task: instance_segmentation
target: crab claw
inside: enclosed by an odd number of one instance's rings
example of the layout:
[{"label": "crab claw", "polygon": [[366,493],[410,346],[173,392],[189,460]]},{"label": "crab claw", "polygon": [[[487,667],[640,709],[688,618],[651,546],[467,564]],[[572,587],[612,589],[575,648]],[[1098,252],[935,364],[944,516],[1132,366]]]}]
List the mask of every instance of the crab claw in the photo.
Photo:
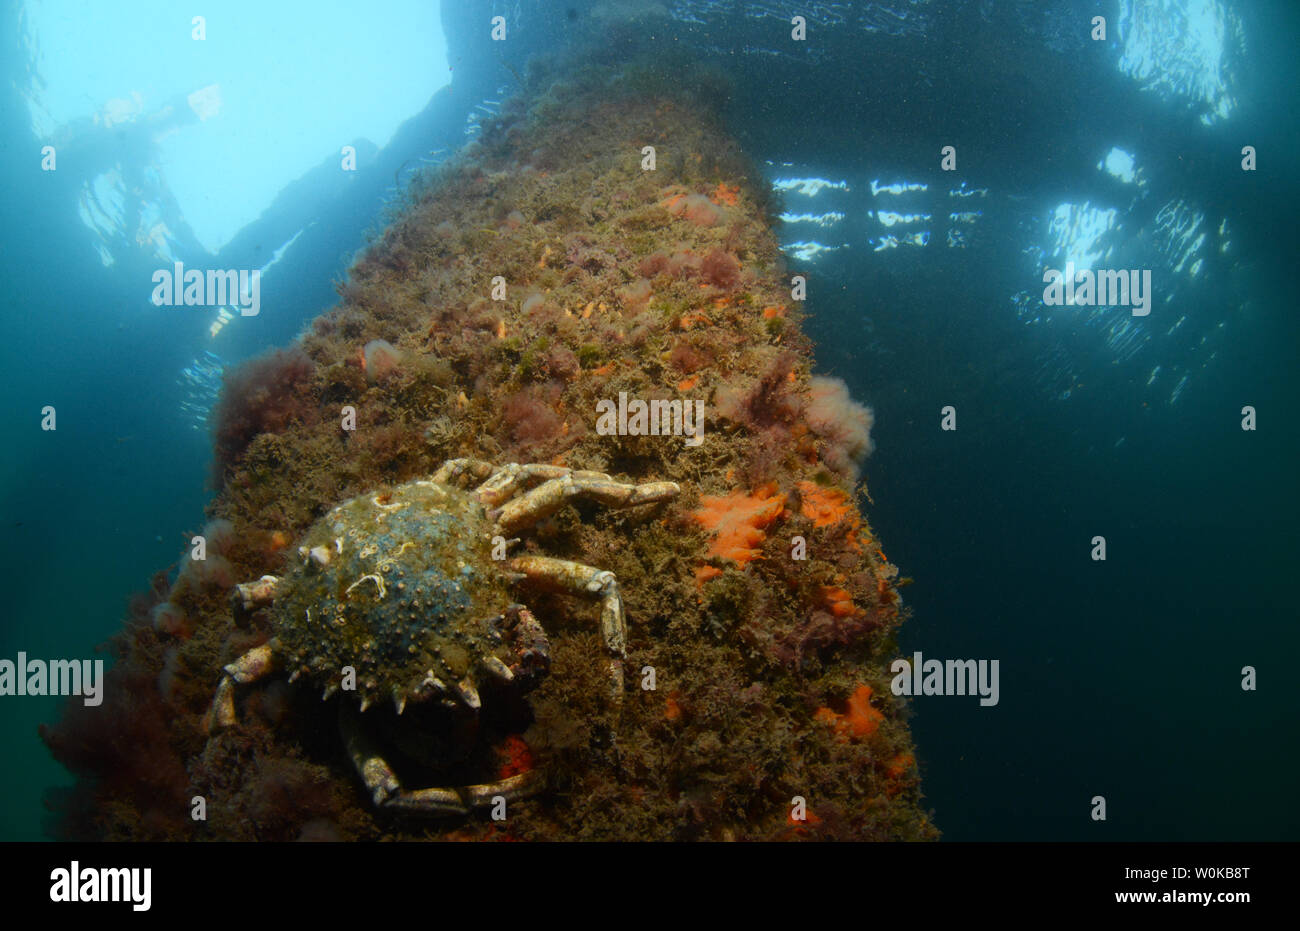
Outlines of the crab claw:
[{"label": "crab claw", "polygon": [[276,668],[275,649],[278,644],[274,640],[250,650],[223,668],[223,675],[203,723],[205,732],[209,734],[233,726],[237,721],[235,705],[235,686],[260,681]]},{"label": "crab claw", "polygon": [[270,603],[274,600],[280,581],[278,577],[271,575],[265,575],[256,581],[237,584],[231,594],[232,613],[237,627],[247,628],[249,615],[258,609]]}]

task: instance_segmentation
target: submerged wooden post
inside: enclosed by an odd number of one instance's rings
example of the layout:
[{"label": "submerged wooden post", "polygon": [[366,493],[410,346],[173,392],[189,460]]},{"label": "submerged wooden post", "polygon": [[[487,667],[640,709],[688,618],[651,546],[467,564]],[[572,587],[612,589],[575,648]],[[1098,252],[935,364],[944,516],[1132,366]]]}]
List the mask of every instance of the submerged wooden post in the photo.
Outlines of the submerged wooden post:
[{"label": "submerged wooden post", "polygon": [[[499,779],[531,767],[545,768],[553,790],[511,805],[506,821],[375,822],[355,776],[344,766],[310,765],[312,784],[339,783],[343,791],[276,823],[276,839],[323,820],[344,837],[501,836],[529,839],[926,839],[938,835],[922,810],[914,750],[887,671],[902,610],[891,565],[859,509],[859,464],[870,448],[871,415],[836,380],[816,376],[810,343],[800,329],[807,282],[786,267],[770,227],[765,183],[697,98],[653,90],[611,92],[608,77],[593,74],[506,109],[465,152],[411,189],[409,206],[354,265],[339,306],[317,319],[283,363],[293,378],[266,377],[259,396],[227,397],[223,410],[263,426],[250,442],[222,447],[223,488],[211,511],[232,525],[225,558],[240,579],[279,573],[307,525],[344,498],[429,475],[447,458],[546,463],[602,472],[628,482],[675,481],[683,488],[677,500],[627,511],[568,506],[524,537],[527,550],[614,571],[622,590],[629,638],[623,701],[611,702],[595,607],[570,596],[520,590],[553,644],[551,674],[528,696],[486,695],[477,722],[428,720],[451,766]],[[209,804],[205,823],[175,822],[175,836],[246,838],[269,820],[246,818],[278,756],[296,761],[310,721],[252,698],[239,726],[213,740],[254,743],[260,764],[234,773],[189,766]],[[168,700],[172,735],[187,733],[204,710],[221,667],[257,636],[240,631],[210,582],[179,583],[168,598],[193,621],[189,638],[170,643],[183,679]],[[160,651],[137,632],[124,638],[124,668],[155,674]],[[344,408],[351,408],[353,429],[341,429]]]}]

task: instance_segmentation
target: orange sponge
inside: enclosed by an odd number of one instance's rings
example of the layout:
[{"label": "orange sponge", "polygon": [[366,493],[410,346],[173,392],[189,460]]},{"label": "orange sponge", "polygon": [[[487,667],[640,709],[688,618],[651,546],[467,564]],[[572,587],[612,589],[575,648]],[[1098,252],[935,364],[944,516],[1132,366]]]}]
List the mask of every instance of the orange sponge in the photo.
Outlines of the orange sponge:
[{"label": "orange sponge", "polygon": [[883,720],[883,714],[871,706],[870,701],[873,691],[870,686],[863,685],[858,687],[848,700],[846,713],[840,714],[827,707],[820,708],[815,712],[814,719],[832,726],[841,739],[856,739],[870,736],[876,733],[880,724]]},{"label": "orange sponge", "polygon": [[842,587],[834,586],[821,586],[821,593],[826,607],[834,617],[841,618],[862,615],[861,611],[854,602],[851,594]]},{"label": "orange sponge", "polygon": [[823,488],[809,481],[799,481],[797,485],[801,501],[800,511],[802,515],[813,520],[815,527],[832,526],[853,515],[849,495],[841,489],[832,487]]},{"label": "orange sponge", "polygon": [[702,496],[699,509],[690,513],[693,519],[715,535],[707,551],[707,556],[730,560],[742,567],[761,556],[760,548],[766,536],[765,529],[783,513],[787,495],[777,493],[773,483],[758,489],[752,494],[737,492],[724,496]]}]

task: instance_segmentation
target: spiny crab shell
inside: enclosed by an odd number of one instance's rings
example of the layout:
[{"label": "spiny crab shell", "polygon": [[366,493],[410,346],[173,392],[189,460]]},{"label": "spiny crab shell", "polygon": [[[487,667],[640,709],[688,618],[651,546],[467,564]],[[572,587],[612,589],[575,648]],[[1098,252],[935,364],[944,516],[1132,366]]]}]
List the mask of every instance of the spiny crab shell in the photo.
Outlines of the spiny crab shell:
[{"label": "spiny crab shell", "polygon": [[[432,478],[361,496],[339,505],[308,530],[299,549],[301,561],[284,579],[270,576],[236,586],[231,598],[237,621],[251,609],[271,604],[275,636],[225,666],[203,726],[210,736],[237,723],[235,687],[261,680],[280,663],[291,668],[290,682],[305,675],[325,684],[324,699],[342,689],[360,693],[360,711],[388,696],[400,715],[408,702],[441,695],[446,703],[480,708],[479,684],[486,676],[528,688],[547,667],[549,646],[543,629],[524,606],[510,602],[506,586],[523,579],[601,601],[599,628],[607,656],[611,699],[617,704],[623,691],[627,641],[626,618],[616,574],[574,561],[536,555],[504,557],[511,533],[531,526],[579,497],[616,509],[673,500],[682,490],[675,482],[623,483],[604,473],[538,463],[494,465],[484,460],[464,458],[445,461]],[[409,789],[363,730],[355,703],[339,702],[340,731],[354,767],[377,806],[416,813],[462,815],[502,799],[525,798],[543,783],[532,769],[482,784]],[[451,482],[480,483],[467,493]]]},{"label": "spiny crab shell", "polygon": [[272,608],[274,631],[286,669],[326,684],[327,695],[345,667],[356,670],[356,694],[364,708],[385,698],[399,708],[445,694],[451,685],[462,695],[477,696],[477,686],[489,677],[512,679],[527,689],[548,667],[547,645],[540,629],[522,630],[507,586],[511,577],[492,555],[494,526],[482,503],[467,491],[433,481],[412,481],[390,490],[359,496],[335,507],[307,531],[298,550],[301,561],[282,579]]}]

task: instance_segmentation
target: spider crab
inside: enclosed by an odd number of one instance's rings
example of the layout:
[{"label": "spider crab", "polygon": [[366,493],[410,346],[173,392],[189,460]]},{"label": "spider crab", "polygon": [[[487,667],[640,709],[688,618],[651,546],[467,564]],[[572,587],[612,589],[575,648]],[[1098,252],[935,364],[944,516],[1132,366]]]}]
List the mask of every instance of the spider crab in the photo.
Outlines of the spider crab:
[{"label": "spider crab", "polygon": [[404,811],[462,815],[499,797],[522,798],[540,787],[535,770],[488,783],[448,788],[407,789],[362,726],[361,713],[382,699],[391,700],[399,716],[409,704],[433,702],[478,712],[481,686],[492,680],[523,692],[534,686],[549,666],[549,644],[544,630],[527,608],[510,597],[511,585],[534,582],[601,601],[600,624],[615,701],[622,694],[626,631],[622,598],[614,573],[571,561],[535,555],[505,556],[513,534],[532,526],[576,498],[586,498],[615,509],[672,499],[681,489],[674,482],[621,483],[602,473],[538,464],[495,465],[473,458],[447,461],[429,480],[412,481],[387,491],[365,494],[337,506],[308,529],[297,551],[301,559],[284,577],[269,576],[237,586],[232,598],[237,615],[271,605],[273,637],[226,666],[204,723],[209,733],[236,724],[235,690],[283,668],[293,682],[303,676],[323,687],[323,700],[342,690],[340,728],[349,757],[377,807]]}]

